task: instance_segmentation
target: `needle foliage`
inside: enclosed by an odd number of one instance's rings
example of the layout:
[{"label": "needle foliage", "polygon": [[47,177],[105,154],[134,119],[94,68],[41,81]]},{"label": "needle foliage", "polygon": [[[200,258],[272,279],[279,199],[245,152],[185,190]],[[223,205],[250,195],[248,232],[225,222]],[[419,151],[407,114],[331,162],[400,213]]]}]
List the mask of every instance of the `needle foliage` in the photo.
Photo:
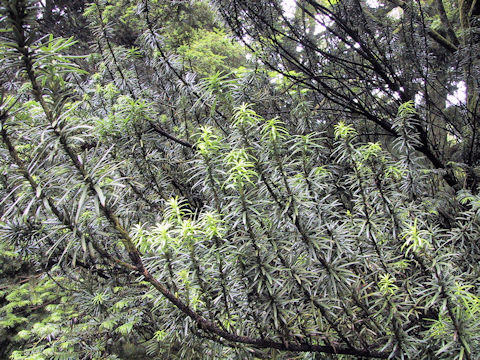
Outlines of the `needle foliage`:
[{"label": "needle foliage", "polygon": [[66,2],[62,1],[5,0],[1,2],[0,193],[0,356],[15,359],[362,359],[478,359],[480,352],[480,286],[479,282],[480,238],[478,67],[478,4],[466,1],[298,1],[290,15],[278,1],[169,1],[139,0]]}]

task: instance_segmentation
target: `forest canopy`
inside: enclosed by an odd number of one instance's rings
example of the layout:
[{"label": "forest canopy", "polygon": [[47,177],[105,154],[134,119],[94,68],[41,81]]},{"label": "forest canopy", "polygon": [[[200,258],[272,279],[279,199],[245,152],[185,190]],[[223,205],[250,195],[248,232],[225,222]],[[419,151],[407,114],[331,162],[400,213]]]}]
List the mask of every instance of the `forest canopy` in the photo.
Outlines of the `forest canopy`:
[{"label": "forest canopy", "polygon": [[22,359],[477,359],[480,355],[480,174],[479,29],[480,3],[475,0],[211,0],[93,0],[1,0],[0,11],[0,358]]}]

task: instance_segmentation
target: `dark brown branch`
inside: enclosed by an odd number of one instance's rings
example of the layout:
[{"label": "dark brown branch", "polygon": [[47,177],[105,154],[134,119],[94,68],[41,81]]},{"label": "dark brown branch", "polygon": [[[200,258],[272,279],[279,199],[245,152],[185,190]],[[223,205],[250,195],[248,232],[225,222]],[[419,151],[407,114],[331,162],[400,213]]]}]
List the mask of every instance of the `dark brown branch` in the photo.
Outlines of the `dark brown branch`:
[{"label": "dark brown branch", "polygon": [[151,125],[153,130],[157,133],[181,145],[188,148],[195,149],[195,146],[184,140],[179,139],[168,133],[159,125],[153,122],[150,122]]}]

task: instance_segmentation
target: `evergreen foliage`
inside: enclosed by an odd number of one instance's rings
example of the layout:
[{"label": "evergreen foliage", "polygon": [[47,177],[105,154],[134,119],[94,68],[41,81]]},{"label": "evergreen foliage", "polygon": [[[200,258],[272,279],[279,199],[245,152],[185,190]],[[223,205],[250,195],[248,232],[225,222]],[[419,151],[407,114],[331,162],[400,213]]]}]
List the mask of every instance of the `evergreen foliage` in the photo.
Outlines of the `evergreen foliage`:
[{"label": "evergreen foliage", "polygon": [[[287,14],[279,1],[218,0],[211,4],[201,1],[107,0],[81,1],[74,5],[64,1],[3,0],[1,4],[0,189],[0,356],[15,359],[249,359],[262,358],[285,359],[476,359],[480,353],[480,297],[479,272],[480,200],[478,189],[480,158],[478,92],[478,3],[465,1],[297,1],[294,14]],[[453,90],[465,86],[465,101],[449,104]]]}]

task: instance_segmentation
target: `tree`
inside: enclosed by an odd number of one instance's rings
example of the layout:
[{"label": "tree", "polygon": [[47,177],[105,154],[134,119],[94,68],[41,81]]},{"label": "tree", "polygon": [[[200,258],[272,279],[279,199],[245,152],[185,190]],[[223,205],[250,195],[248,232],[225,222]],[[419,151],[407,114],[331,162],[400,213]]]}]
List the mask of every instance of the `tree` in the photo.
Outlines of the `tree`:
[{"label": "tree", "polygon": [[[479,224],[477,112],[476,3],[420,2],[383,3],[298,1],[294,16],[287,15],[278,1],[215,1],[216,8],[232,31],[252,53],[242,62],[242,46],[230,43],[212,8],[203,2],[101,1],[83,3],[91,50],[85,56],[85,44],[62,36],[65,24],[72,24],[59,1],[55,14],[66,17],[59,30],[44,38],[35,30],[44,24],[43,5],[56,2],[9,0],[2,3],[4,25],[1,62],[6,74],[0,103],[2,184],[2,255],[23,259],[23,270],[1,269],[16,281],[16,272],[26,272],[37,295],[27,298],[25,287],[9,284],[2,294],[0,329],[14,342],[12,358],[235,358],[364,358],[475,359],[480,351],[479,332],[478,246]],[[446,107],[452,91],[464,83],[466,102]],[[175,19],[186,19],[185,30],[172,37]],[[452,12],[462,13],[459,24],[453,21]],[[401,16],[392,18],[393,6]]]},{"label": "tree", "polygon": [[[441,169],[448,184],[459,190],[465,180],[469,189],[475,189],[478,181],[478,151],[477,128],[479,123],[478,104],[478,85],[475,80],[479,62],[474,55],[478,44],[474,23],[479,10],[475,4],[435,1],[425,3],[385,1],[363,3],[359,1],[323,2],[313,1],[299,1],[294,18],[286,17],[279,2],[232,1],[228,2],[217,1],[219,10],[240,38],[257,40],[252,49],[262,54],[262,59],[270,68],[313,91],[312,104],[317,106],[328,126],[337,121],[339,113],[354,122],[364,121],[368,123],[364,131],[368,134],[381,132],[391,140],[400,135],[394,127],[394,121],[398,107],[407,102],[416,103],[418,142],[414,148],[424,155],[434,168]],[[465,86],[466,102],[448,107],[448,96],[459,87]],[[451,168],[455,162],[463,169],[461,179]],[[380,136],[367,135],[365,141],[378,141]]]}]

